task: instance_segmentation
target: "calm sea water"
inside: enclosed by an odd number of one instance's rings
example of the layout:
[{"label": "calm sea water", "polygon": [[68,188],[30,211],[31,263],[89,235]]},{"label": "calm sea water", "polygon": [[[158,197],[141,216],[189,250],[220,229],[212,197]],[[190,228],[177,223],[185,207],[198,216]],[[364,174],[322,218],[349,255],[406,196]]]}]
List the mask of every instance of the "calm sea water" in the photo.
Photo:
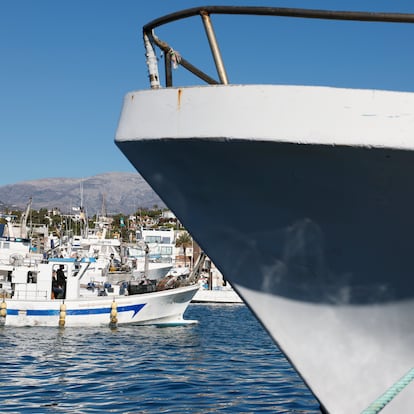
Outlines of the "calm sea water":
[{"label": "calm sea water", "polygon": [[185,315],[187,319],[198,319],[198,325],[166,328],[124,326],[114,330],[102,328],[74,329],[44,328],[1,328],[0,391],[1,412],[32,413],[209,413],[217,412],[234,413],[319,413],[318,404],[245,305],[209,305],[191,304]]}]

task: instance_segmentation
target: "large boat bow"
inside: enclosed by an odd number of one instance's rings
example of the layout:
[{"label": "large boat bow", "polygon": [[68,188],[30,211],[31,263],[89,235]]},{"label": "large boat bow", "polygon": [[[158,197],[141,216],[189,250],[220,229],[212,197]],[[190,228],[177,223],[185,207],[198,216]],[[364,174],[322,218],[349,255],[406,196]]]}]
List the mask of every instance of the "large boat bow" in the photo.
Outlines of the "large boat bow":
[{"label": "large boat bow", "polygon": [[[390,13],[348,12],[251,7],[194,7],[156,20],[143,27],[152,90],[130,92],[126,95],[115,143],[182,222],[256,315],[320,402],[322,411],[336,414],[369,413],[411,413],[414,406],[414,281],[412,274],[412,236],[414,229],[414,193],[411,188],[414,177],[414,93],[315,86],[275,85],[230,85],[211,22],[211,14],[245,14],[379,22],[414,23],[414,15]],[[198,69],[155,34],[154,29],[164,24],[195,15],[201,16],[217,68],[218,81]],[[173,87],[171,66],[179,64],[207,82],[210,86]],[[161,87],[155,47],[162,49],[165,59],[165,87]]]}]

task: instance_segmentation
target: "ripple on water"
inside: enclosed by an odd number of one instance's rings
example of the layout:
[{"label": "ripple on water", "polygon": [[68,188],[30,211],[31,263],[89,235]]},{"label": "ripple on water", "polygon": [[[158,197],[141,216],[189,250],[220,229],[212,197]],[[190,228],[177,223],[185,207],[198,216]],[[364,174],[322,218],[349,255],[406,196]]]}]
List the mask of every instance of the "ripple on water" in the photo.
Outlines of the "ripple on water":
[{"label": "ripple on water", "polygon": [[195,325],[162,328],[150,327],[124,326],[111,330],[104,328],[66,329],[48,328],[1,328],[0,333],[2,340],[0,397],[2,401],[2,412],[35,413],[104,413],[211,413],[215,412],[254,413],[262,412],[277,413],[320,413],[317,403],[283,356],[245,306],[190,305],[186,314],[187,319],[196,319],[200,322]]}]

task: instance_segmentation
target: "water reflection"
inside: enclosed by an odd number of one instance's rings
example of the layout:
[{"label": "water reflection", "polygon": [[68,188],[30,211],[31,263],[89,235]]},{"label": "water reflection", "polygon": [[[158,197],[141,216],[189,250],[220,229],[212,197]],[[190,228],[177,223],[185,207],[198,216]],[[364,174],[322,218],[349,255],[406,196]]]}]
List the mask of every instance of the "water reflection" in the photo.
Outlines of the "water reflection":
[{"label": "water reflection", "polygon": [[285,412],[294,408],[299,412],[319,413],[314,400],[289,365],[245,306],[215,306],[190,305],[186,317],[200,320],[198,325],[165,328],[124,326],[112,331],[107,328],[38,328],[0,329],[3,351],[0,358],[2,368],[0,394],[3,412],[121,412],[158,413],[164,411],[172,413],[192,412],[199,413],[216,411],[249,412]]}]

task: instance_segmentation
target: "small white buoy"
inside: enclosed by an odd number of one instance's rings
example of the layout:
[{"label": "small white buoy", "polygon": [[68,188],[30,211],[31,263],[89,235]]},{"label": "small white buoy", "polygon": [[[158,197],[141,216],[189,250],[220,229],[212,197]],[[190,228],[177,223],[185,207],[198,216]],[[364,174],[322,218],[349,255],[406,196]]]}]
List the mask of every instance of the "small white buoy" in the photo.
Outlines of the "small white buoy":
[{"label": "small white buoy", "polygon": [[60,307],[59,320],[59,325],[60,327],[64,327],[65,323],[66,313],[66,306],[64,302],[63,302]]},{"label": "small white buoy", "polygon": [[117,316],[117,305],[114,299],[111,305],[110,318],[110,326],[111,328],[116,327],[118,321]]},{"label": "small white buoy", "polygon": [[0,325],[4,325],[6,320],[7,312],[7,305],[3,296],[3,300],[0,305]]}]

